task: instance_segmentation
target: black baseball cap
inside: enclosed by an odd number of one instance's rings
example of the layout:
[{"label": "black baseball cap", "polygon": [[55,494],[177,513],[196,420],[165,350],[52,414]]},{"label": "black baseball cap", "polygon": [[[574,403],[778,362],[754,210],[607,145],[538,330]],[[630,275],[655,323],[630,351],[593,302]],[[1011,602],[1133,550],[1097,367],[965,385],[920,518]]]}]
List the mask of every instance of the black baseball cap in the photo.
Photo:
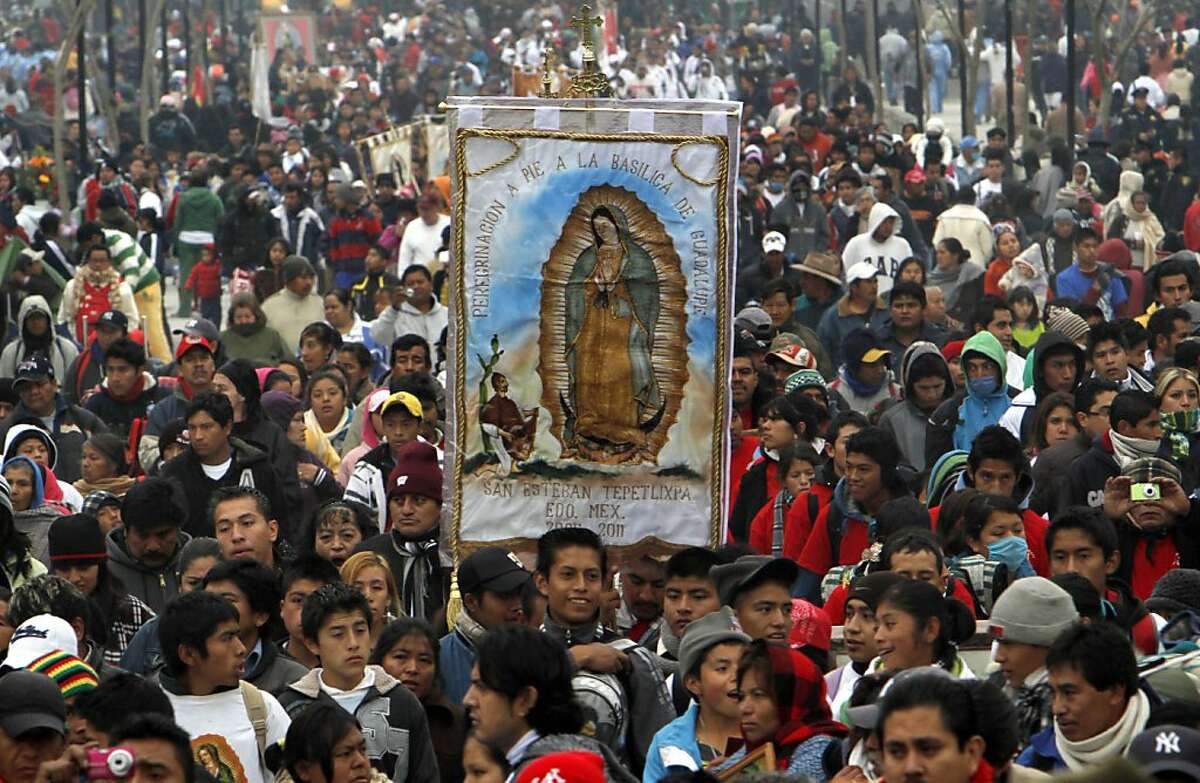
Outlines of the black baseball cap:
[{"label": "black baseball cap", "polygon": [[474,552],[461,563],[458,570],[458,583],[460,591],[463,595],[483,590],[499,593],[510,593],[524,586],[531,576],[518,557],[509,551],[499,547],[485,547]]},{"label": "black baseball cap", "polygon": [[65,735],[66,704],[58,685],[46,675],[24,670],[17,670],[0,677],[0,729],[11,739],[37,729],[48,729]]},{"label": "black baseball cap", "polygon": [[12,388],[18,389],[23,382],[30,381],[38,381],[46,379],[55,379],[54,367],[47,358],[39,352],[21,361],[17,365]]},{"label": "black baseball cap", "polygon": [[108,310],[99,315],[92,323],[93,327],[102,325],[111,326],[127,332],[129,323],[127,316],[122,312],[114,310]]},{"label": "black baseball cap", "polygon": [[1143,731],[1134,738],[1126,754],[1129,758],[1137,763],[1146,774],[1156,776],[1162,773],[1175,773],[1193,781],[1200,781],[1200,732],[1186,726],[1166,724]]},{"label": "black baseball cap", "polygon": [[220,333],[216,326],[210,321],[204,318],[197,318],[187,321],[183,327],[173,331],[174,334],[179,334],[189,336],[202,337],[210,341],[215,344],[220,342]]}]

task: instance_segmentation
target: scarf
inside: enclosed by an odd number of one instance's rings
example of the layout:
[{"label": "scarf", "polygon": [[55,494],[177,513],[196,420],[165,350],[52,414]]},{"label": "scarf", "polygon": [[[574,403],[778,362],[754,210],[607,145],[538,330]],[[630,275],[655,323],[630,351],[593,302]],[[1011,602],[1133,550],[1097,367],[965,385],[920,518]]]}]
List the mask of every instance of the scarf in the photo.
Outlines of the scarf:
[{"label": "scarf", "polygon": [[[846,727],[833,719],[826,695],[824,678],[816,665],[801,652],[786,647],[766,646],[770,661],[780,726],[773,739],[777,756],[777,769],[786,770],[796,748],[810,738],[820,735],[843,737],[847,732]],[[748,744],[747,752],[756,749]]]},{"label": "scarf", "polygon": [[1200,410],[1192,409],[1162,415],[1162,423],[1166,437],[1171,447],[1171,458],[1177,462],[1187,459],[1190,455],[1190,436],[1200,430]]},{"label": "scarf", "polygon": [[609,634],[598,619],[592,622],[579,626],[573,627],[564,625],[553,619],[547,610],[540,630],[559,640],[568,648],[576,645],[602,641]]},{"label": "scarf", "polygon": [[1114,430],[1110,430],[1109,435],[1113,448],[1114,458],[1119,467],[1123,468],[1134,460],[1156,456],[1160,443],[1156,440],[1139,438],[1121,435]]},{"label": "scarf", "polygon": [[876,385],[872,386],[865,384],[860,381],[850,372],[848,367],[844,365],[839,370],[839,377],[843,383],[847,385],[855,395],[862,397],[871,397],[878,393],[888,381],[886,375],[882,382]]},{"label": "scarf", "polygon": [[88,482],[83,479],[76,481],[73,486],[85,497],[94,492],[107,492],[119,498],[123,497],[137,481],[129,476],[117,476],[112,478],[102,479],[96,482]]},{"label": "scarf", "polygon": [[1157,260],[1155,249],[1165,236],[1165,232],[1158,218],[1148,210],[1141,212],[1135,211],[1131,202],[1123,205],[1122,213],[1130,223],[1139,223],[1143,240],[1141,250],[1143,270],[1149,270]]},{"label": "scarf", "polygon": [[74,290],[75,306],[77,312],[83,309],[83,305],[89,294],[88,287],[95,289],[107,289],[108,300],[112,310],[121,310],[120,284],[121,278],[116,269],[110,266],[107,270],[100,272],[93,271],[89,265],[85,264],[78,268],[75,279],[76,285]]},{"label": "scarf", "polygon": [[1027,743],[1029,738],[1043,730],[1052,719],[1051,714],[1052,689],[1048,683],[1046,671],[1044,667],[1038,674],[1036,682],[1032,685],[1026,684],[1017,689],[1013,697],[1016,709],[1018,725],[1023,743]]},{"label": "scarf", "polygon": [[454,629],[468,646],[474,648],[488,631],[485,628],[470,616],[465,608],[457,613],[454,625]]},{"label": "scarf", "polygon": [[772,535],[772,556],[778,557],[782,555],[785,523],[786,515],[794,499],[792,494],[784,487],[776,496],[773,503],[772,516],[773,520]]},{"label": "scarf", "polygon": [[105,388],[110,398],[117,402],[124,403],[130,403],[136,401],[145,390],[146,380],[146,376],[143,372],[138,378],[128,392],[124,395],[116,395],[106,383]]},{"label": "scarf", "polygon": [[318,457],[325,466],[332,472],[336,473],[340,467],[341,459],[333,445],[329,436],[325,433],[312,410],[308,410],[304,412],[305,430],[305,445],[308,450]]},{"label": "scarf", "polygon": [[401,592],[401,605],[404,612],[410,617],[426,619],[430,616],[427,612],[436,611],[438,607],[430,603],[430,589],[432,580],[436,577],[440,564],[438,549],[439,530],[436,526],[422,537],[414,539],[404,539],[393,530],[391,538],[394,549],[403,561],[400,573],[395,575]]},{"label": "scarf", "polygon": [[1056,746],[1068,768],[1073,771],[1078,771],[1101,763],[1115,757],[1124,755],[1133,738],[1144,729],[1150,714],[1150,703],[1145,693],[1139,690],[1129,701],[1124,713],[1116,723],[1096,736],[1076,742],[1064,738],[1056,722],[1054,728]]}]

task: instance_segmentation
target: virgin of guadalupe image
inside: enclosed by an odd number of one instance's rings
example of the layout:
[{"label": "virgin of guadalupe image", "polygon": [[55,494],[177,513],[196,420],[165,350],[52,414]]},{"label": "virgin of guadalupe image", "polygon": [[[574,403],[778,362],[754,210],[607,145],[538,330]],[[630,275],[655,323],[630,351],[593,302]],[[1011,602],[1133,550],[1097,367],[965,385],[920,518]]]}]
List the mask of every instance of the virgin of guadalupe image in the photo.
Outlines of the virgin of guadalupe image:
[{"label": "virgin of guadalupe image", "polygon": [[626,214],[613,204],[594,207],[589,216],[591,243],[579,254],[572,267],[565,291],[565,343],[568,374],[567,393],[563,406],[568,420],[563,454],[609,464],[648,460],[647,437],[662,419],[665,403],[654,373],[652,355],[660,305],[660,283],[652,257],[631,235]]}]

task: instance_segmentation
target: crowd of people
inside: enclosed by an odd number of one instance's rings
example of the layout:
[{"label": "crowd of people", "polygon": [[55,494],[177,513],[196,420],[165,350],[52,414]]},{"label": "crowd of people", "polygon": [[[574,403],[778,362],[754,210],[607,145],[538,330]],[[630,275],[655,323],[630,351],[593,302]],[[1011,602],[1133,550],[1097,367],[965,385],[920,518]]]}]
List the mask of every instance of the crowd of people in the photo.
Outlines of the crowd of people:
[{"label": "crowd of people", "polygon": [[[1017,126],[1007,129],[1002,3],[967,2],[980,52],[971,106],[981,137],[947,131],[952,72],[965,67],[950,29],[885,2],[876,21],[879,73],[869,75],[864,2],[847,9],[763,9],[622,7],[619,33],[598,58],[618,97],[741,100],[726,541],[661,557],[623,555],[582,526],[551,529],[522,550],[449,551],[443,472],[451,184],[419,148],[411,171],[372,172],[355,141],[440,110],[444,96],[505,94],[553,48],[564,70],[581,65],[573,11],[553,3],[320,9],[316,61],[284,45],[268,70],[272,120],[257,120],[244,20],[170,11],[164,33],[167,86],[140,141],[136,13],[118,14],[110,97],[54,96],[52,60],[65,27],[54,11],[0,11],[0,229],[5,333],[0,370],[0,782],[49,783],[132,778],[145,783],[633,783],[711,783],[715,780],[998,782],[1046,779],[1200,781],[1200,682],[1190,664],[1200,633],[1200,135],[1197,9],[1158,1],[1143,25],[1135,2],[1114,17],[1114,35],[1131,38],[1124,62],[1095,63],[1090,29],[1074,48],[1079,84],[1069,84],[1061,3],[1037,7],[1013,64],[1022,82]],[[64,183],[35,176],[40,123],[60,99],[76,112]],[[1066,138],[1068,92],[1076,91],[1078,138]],[[197,37],[219,69],[193,69]],[[61,187],[70,212],[47,208]]]}]

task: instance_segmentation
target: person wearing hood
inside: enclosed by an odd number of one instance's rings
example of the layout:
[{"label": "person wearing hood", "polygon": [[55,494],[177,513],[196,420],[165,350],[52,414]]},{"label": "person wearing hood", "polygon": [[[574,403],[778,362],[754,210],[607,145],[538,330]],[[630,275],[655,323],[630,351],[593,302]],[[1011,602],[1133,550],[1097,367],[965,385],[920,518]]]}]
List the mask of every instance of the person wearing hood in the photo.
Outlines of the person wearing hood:
[{"label": "person wearing hood", "polygon": [[308,324],[324,320],[324,304],[322,298],[314,293],[316,273],[310,262],[301,256],[289,256],[283,265],[284,288],[274,294],[263,303],[262,308],[270,327],[278,331],[287,347],[299,346],[301,333]]},{"label": "person wearing hood", "polygon": [[275,230],[275,218],[268,212],[264,191],[239,184],[233,191],[234,208],[224,215],[216,235],[216,246],[226,275],[235,267],[246,270],[257,270],[267,256],[267,246]]},{"label": "person wearing hood", "polygon": [[53,480],[53,473],[27,456],[18,455],[6,457],[3,466],[4,477],[10,488],[13,520],[16,530],[29,539],[31,555],[44,564],[49,562],[49,550],[48,537],[51,524],[60,517],[70,513],[70,509],[60,503],[46,500],[47,481]]},{"label": "person wearing hood", "polygon": [[[944,122],[938,117],[931,117],[925,126],[925,133],[913,136],[910,143],[915,160],[922,165],[930,156],[937,155],[948,170],[954,160],[953,145],[946,135]],[[932,34],[937,38],[931,40],[930,47],[938,43],[945,46],[940,37],[940,31],[936,31]],[[935,88],[931,81],[931,92],[935,92]],[[940,109],[933,109],[933,113],[940,113]]]},{"label": "person wearing hood", "polygon": [[875,264],[881,277],[880,293],[886,293],[895,277],[900,263],[914,254],[909,242],[899,235],[900,214],[889,205],[881,202],[874,205],[869,213],[867,230],[849,240],[842,253],[844,267],[848,269],[863,261],[869,261]]},{"label": "person wearing hood", "polygon": [[954,386],[947,363],[934,343],[919,340],[908,347],[900,360],[899,373],[903,396],[902,401],[886,410],[879,420],[879,426],[891,433],[896,440],[905,463],[921,473],[926,467],[926,442],[929,418],[938,407],[954,395]]},{"label": "person wearing hood", "polygon": [[1045,306],[1049,290],[1049,280],[1041,253],[1041,246],[1035,243],[1019,254],[1012,262],[1012,267],[999,279],[998,286],[1007,298],[1018,288],[1025,288],[1032,294],[1039,310]]},{"label": "person wearing hood", "polygon": [[800,169],[792,173],[788,181],[788,194],[772,211],[769,223],[773,226],[786,227],[786,253],[791,259],[803,260],[811,251],[824,252],[830,248],[830,232],[828,215],[818,200],[812,197],[811,178],[805,170]]},{"label": "person wearing hood", "polygon": [[814,521],[811,532],[797,560],[801,570],[792,591],[793,596],[813,600],[819,596],[821,579],[835,565],[852,565],[861,561],[863,551],[872,545],[876,538],[876,517],[883,504],[893,499],[911,495],[904,477],[897,469],[900,463],[900,448],[889,431],[879,427],[867,427],[853,434],[846,440],[844,477],[838,481],[829,504],[822,508]]},{"label": "person wearing hood", "polygon": [[1035,345],[1033,355],[1033,385],[1019,393],[1013,400],[1011,405],[998,422],[1025,444],[1030,443],[1033,430],[1036,408],[1049,395],[1057,392],[1073,394],[1076,387],[1085,376],[1087,356],[1077,344],[1058,331],[1049,331],[1042,334]]},{"label": "person wearing hood", "polygon": [[72,482],[79,478],[83,442],[94,433],[109,431],[107,425],[96,415],[82,407],[69,404],[59,390],[52,365],[40,354],[35,354],[33,358],[22,361],[18,366],[14,386],[21,400],[10,415],[0,424],[0,438],[10,445],[18,427],[26,426],[29,420],[40,420],[42,428],[47,431],[54,446],[54,458],[46,462],[47,466],[57,470],[63,481]]},{"label": "person wearing hood", "polygon": [[1158,456],[1170,458],[1170,442],[1163,438],[1164,432],[1156,398],[1150,393],[1137,390],[1123,390],[1114,397],[1109,408],[1109,430],[1094,442],[1090,450],[1072,464],[1068,470],[1066,486],[1069,505],[1081,505],[1099,509],[1104,503],[1104,488],[1109,479],[1118,474],[1124,466],[1135,460]]},{"label": "person wearing hood", "polygon": [[842,350],[845,362],[839,367],[837,378],[828,384],[829,393],[838,395],[838,408],[842,410],[854,410],[866,415],[886,401],[900,399],[901,389],[892,381],[889,366],[890,351],[885,348],[873,331],[867,328],[858,328],[846,335]]},{"label": "person wearing hood", "polygon": [[163,479],[149,478],[134,485],[124,497],[122,504],[122,525],[108,532],[105,543],[109,571],[120,580],[130,594],[137,597],[157,613],[179,592],[180,558],[191,537],[180,528],[187,516],[186,499],[180,487]]},{"label": "person wearing hood", "polygon": [[843,361],[843,344],[847,336],[856,329],[869,327],[881,321],[885,312],[878,296],[880,271],[873,261],[865,260],[846,268],[846,293],[822,315],[817,331],[822,344],[829,350],[831,362],[839,366]]},{"label": "person wearing hood", "polygon": [[930,418],[926,444],[926,462],[931,463],[941,455],[952,449],[968,450],[976,435],[984,428],[998,423],[1011,404],[1011,397],[1017,393],[1006,385],[1007,362],[1004,349],[994,335],[987,331],[980,331],[966,342],[959,360],[963,373],[967,380],[967,388],[938,407]]},{"label": "person wearing hood", "polygon": [[254,294],[250,292],[242,292],[232,296],[228,317],[228,326],[220,335],[220,342],[224,346],[226,356],[231,359],[247,359],[266,362],[272,365],[280,361],[294,356],[294,351],[286,344],[278,331],[268,325],[267,318]]},{"label": "person wearing hood", "polygon": [[0,377],[15,378],[18,364],[38,353],[48,357],[56,378],[68,378],[67,371],[79,354],[78,348],[70,339],[55,332],[52,312],[45,298],[38,295],[30,295],[22,300],[17,316],[20,331],[16,338],[7,343],[0,355]]},{"label": "person wearing hood", "polygon": [[1052,214],[1051,228],[1037,244],[1041,247],[1042,257],[1048,273],[1051,277],[1064,271],[1071,266],[1075,259],[1075,235],[1077,225],[1074,213],[1068,208],[1058,208]]},{"label": "person wearing hood", "polygon": [[[186,187],[180,192],[175,207],[175,215],[171,230],[171,238],[179,263],[178,279],[186,280],[199,257],[203,247],[216,241],[216,233],[222,222],[224,207],[220,199],[209,187],[209,170],[204,166],[198,166],[188,173]],[[177,317],[188,318],[191,313],[191,292],[181,291]],[[265,254],[254,261],[257,266]]]},{"label": "person wearing hood", "polygon": [[141,345],[123,336],[108,346],[103,365],[105,376],[96,392],[88,397],[84,407],[108,425],[116,435],[126,439],[133,433],[136,440],[145,429],[150,408],[156,403],[170,395],[169,391],[158,384],[157,378],[147,371],[145,351]]},{"label": "person wearing hood", "polygon": [[34,555],[29,537],[16,526],[14,516],[12,489],[7,480],[0,474],[0,582],[10,590],[14,591],[28,580],[46,573],[47,569],[43,562],[37,559]]},{"label": "person wearing hood", "polygon": [[974,194],[971,188],[963,187],[958,190],[954,197],[954,204],[938,217],[933,237],[935,246],[944,239],[951,238],[956,239],[969,253],[969,258],[978,264],[983,264],[993,256],[995,243],[990,220],[986,214],[974,204]]}]

